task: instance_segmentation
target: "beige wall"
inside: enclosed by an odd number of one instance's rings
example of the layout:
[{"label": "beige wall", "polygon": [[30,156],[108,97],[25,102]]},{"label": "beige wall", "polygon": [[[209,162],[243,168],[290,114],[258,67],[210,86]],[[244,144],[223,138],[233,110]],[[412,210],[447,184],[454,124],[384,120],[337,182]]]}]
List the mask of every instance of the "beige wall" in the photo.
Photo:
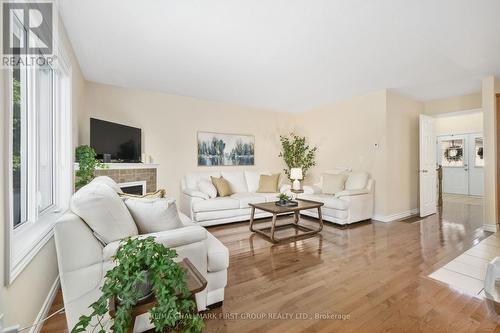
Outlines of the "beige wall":
[{"label": "beige wall", "polygon": [[483,132],[483,112],[474,112],[472,113],[461,114],[443,115],[436,118],[436,135],[444,135],[459,134],[468,133]]},{"label": "beige wall", "polygon": [[[279,173],[283,168],[283,164],[278,155],[280,150],[279,135],[289,131],[293,123],[293,114],[270,112],[223,103],[173,95],[163,93],[121,88],[89,82],[86,89],[85,107],[88,113],[80,124],[83,139],[80,144],[88,144],[89,140],[88,126],[89,116],[142,128],[143,132],[143,149],[145,153],[151,155],[156,163],[160,165],[158,169],[158,186],[166,189],[173,196],[179,199],[180,180],[186,172],[196,171],[244,169],[268,170]],[[255,167],[197,167],[196,131],[250,134],[255,135]]]},{"label": "beige wall", "polygon": [[496,132],[495,128],[496,120],[496,107],[495,92],[500,86],[493,76],[485,78],[482,82],[482,102],[484,117],[483,121],[484,143],[484,158],[486,162],[484,168],[484,176],[485,180],[484,191],[485,198],[484,203],[484,223],[488,225],[494,225],[497,223],[496,216]]},{"label": "beige wall", "polygon": [[430,115],[434,115],[444,113],[467,110],[476,109],[481,108],[482,104],[482,96],[480,91],[476,93],[470,94],[448,98],[429,101],[424,103],[424,113]]},{"label": "beige wall", "polygon": [[[364,170],[370,173],[376,181],[376,198],[375,209],[381,212],[383,205],[383,197],[377,194],[382,193],[382,187],[385,182],[385,174],[382,165],[386,157],[386,148],[385,144],[386,136],[386,90],[357,97],[331,105],[324,106],[298,115],[296,117],[298,132],[308,138],[310,143],[318,147],[316,165],[309,173],[306,183],[314,183],[318,181],[322,172],[339,167],[351,168],[355,170]],[[379,149],[374,148],[374,144],[379,144]]]},{"label": "beige wall", "polygon": [[412,211],[418,208],[419,178],[419,116],[423,111],[423,104],[416,101],[393,92],[389,91],[387,97],[387,115],[386,119],[387,135],[386,139],[387,151],[387,157],[384,165],[387,179],[384,215],[390,215]]},{"label": "beige wall", "polygon": [[[0,287],[0,303],[3,302],[4,324],[7,326],[18,324],[25,326],[31,325],[35,320],[52,286],[58,275],[57,262],[54,241],[52,238],[38,253],[30,263],[14,281],[11,285]],[[59,29],[62,38],[62,42],[69,54],[68,55],[72,64],[72,85],[73,89],[72,96],[74,144],[76,144],[78,135],[78,115],[82,113],[82,103],[84,96],[84,92],[85,82],[78,63],[66,34],[64,27],[60,25]],[[4,258],[5,244],[3,235],[5,219],[2,218],[0,229],[1,244],[0,249],[0,263],[2,263]],[[4,217],[3,196],[3,190],[0,193],[0,216]],[[3,173],[1,173],[0,180],[1,189],[5,187]],[[0,264],[0,272],[3,279],[4,274],[4,265]],[[0,139],[2,149],[5,145],[3,134]],[[0,124],[2,129],[6,127],[3,117]]]},{"label": "beige wall", "polygon": [[297,115],[297,127],[299,132],[307,136],[313,144],[318,146],[317,166],[311,170],[308,182],[313,183],[318,180],[322,172],[337,167],[344,167],[368,171],[376,181],[375,190],[375,215],[384,216],[410,211],[417,208],[418,194],[418,116],[423,110],[423,104],[385,90],[350,99],[333,105],[325,106]]}]

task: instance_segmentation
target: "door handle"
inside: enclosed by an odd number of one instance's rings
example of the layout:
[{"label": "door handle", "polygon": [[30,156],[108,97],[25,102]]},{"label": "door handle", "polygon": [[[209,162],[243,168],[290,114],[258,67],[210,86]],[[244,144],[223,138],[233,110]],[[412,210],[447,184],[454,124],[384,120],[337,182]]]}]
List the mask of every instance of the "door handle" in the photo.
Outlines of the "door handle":
[{"label": "door handle", "polygon": [[424,169],[420,171],[423,173],[427,173],[429,171],[425,169]]}]

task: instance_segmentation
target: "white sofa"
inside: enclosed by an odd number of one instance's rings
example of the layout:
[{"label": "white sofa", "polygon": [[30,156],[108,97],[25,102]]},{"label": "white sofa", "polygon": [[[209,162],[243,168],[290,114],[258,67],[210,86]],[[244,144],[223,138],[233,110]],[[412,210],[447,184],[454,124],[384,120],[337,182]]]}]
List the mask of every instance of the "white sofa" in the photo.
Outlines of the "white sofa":
[{"label": "white sofa", "polygon": [[[119,241],[112,242],[104,246],[96,237],[94,233],[82,219],[72,212],[67,212],[55,226],[55,239],[60,279],[62,289],[68,328],[72,329],[81,315],[89,313],[88,306],[98,299],[101,293],[99,289],[102,285],[104,276],[114,265],[110,258],[117,252]],[[205,310],[208,306],[221,304],[224,299],[224,290],[227,283],[227,270],[229,263],[229,254],[227,248],[204,228],[193,223],[187,216],[180,214],[182,226],[176,229],[147,234],[156,237],[156,241],[176,250],[178,254],[178,260],[188,258],[208,281],[206,289],[195,295],[198,310]]]},{"label": "white sofa", "polygon": [[[343,225],[349,224],[365,220],[371,219],[373,215],[374,205],[374,180],[365,172],[354,172],[347,170],[334,170],[324,172],[334,174],[343,173],[347,175],[347,179],[345,185],[345,190],[339,192],[334,195],[322,193],[322,176],[319,183],[312,186],[304,186],[304,192],[298,196],[299,198],[322,202],[324,203],[322,210],[322,216],[323,220]],[[306,210],[301,212],[302,215],[318,218],[317,210]]]},{"label": "white sofa", "polygon": [[[190,173],[184,176],[181,181],[181,197],[180,210],[198,224],[204,226],[208,226],[241,221],[249,220],[250,216],[250,210],[249,203],[260,203],[277,201],[277,196],[279,192],[273,193],[257,193],[260,176],[261,174],[269,175],[272,173],[265,171],[246,171],[224,171],[202,172]],[[206,194],[201,192],[198,186],[199,182],[205,180],[210,180],[210,176],[217,177],[223,176],[230,184],[233,194],[228,197],[221,197],[211,198]],[[269,217],[271,214],[257,210],[255,218]],[[288,185],[280,185],[280,191],[283,191],[291,187]]]}]

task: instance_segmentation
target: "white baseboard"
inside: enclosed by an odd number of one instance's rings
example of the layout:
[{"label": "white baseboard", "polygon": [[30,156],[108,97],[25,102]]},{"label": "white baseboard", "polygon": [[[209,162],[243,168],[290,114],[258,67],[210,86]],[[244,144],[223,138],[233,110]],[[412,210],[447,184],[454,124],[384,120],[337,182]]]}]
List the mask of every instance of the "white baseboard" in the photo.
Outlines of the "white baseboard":
[{"label": "white baseboard", "polygon": [[[38,323],[49,315],[49,311],[57,293],[59,286],[59,276],[57,276],[57,277],[50,289],[48,294],[38,314],[34,323]],[[43,323],[34,326],[30,329],[29,333],[39,333],[43,325]]]},{"label": "white baseboard", "polygon": [[495,224],[483,224],[482,229],[485,231],[493,232],[497,232],[497,225]]},{"label": "white baseboard", "polygon": [[372,218],[374,220],[381,222],[390,222],[402,219],[418,214],[419,210],[420,209],[416,208],[410,210],[393,214],[389,215],[379,215],[375,214]]}]

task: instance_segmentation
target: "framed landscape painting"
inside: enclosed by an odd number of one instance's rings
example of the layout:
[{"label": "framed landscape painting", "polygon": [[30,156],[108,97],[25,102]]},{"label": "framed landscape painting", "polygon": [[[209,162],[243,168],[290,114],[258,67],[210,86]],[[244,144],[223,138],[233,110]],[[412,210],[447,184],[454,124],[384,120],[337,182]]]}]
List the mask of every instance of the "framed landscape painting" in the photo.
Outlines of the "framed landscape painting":
[{"label": "framed landscape painting", "polygon": [[198,166],[224,166],[247,165],[254,165],[254,149],[255,139],[253,135],[248,135],[228,134],[208,132],[198,132],[197,135],[198,157]]}]

